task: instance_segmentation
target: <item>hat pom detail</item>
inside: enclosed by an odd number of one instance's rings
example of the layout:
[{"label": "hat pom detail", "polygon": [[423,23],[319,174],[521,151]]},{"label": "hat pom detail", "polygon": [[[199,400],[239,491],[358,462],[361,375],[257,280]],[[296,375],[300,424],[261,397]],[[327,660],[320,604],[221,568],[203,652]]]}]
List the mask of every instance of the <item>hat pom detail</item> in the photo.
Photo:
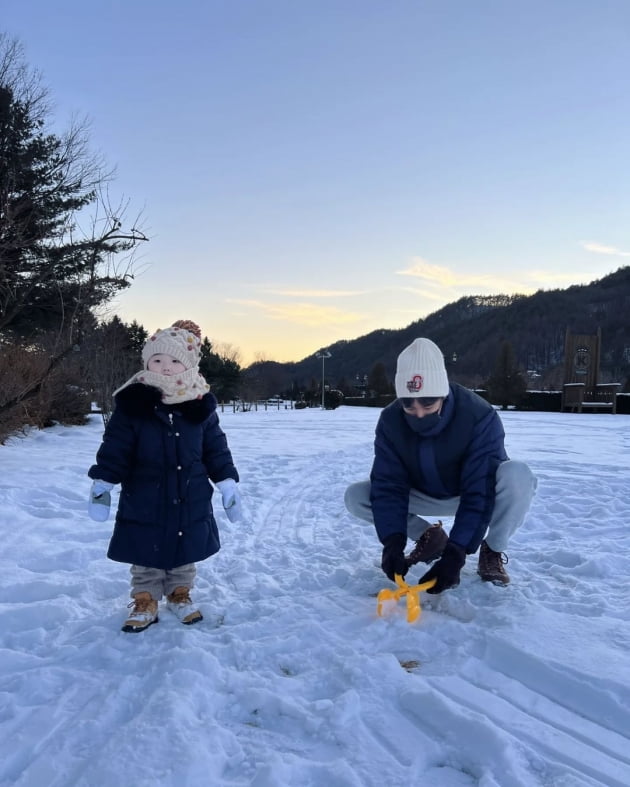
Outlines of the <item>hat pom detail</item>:
[{"label": "hat pom detail", "polygon": [[201,330],[195,322],[191,320],[179,320],[173,323],[173,327],[182,328],[188,331],[193,334],[199,339],[201,339]]}]

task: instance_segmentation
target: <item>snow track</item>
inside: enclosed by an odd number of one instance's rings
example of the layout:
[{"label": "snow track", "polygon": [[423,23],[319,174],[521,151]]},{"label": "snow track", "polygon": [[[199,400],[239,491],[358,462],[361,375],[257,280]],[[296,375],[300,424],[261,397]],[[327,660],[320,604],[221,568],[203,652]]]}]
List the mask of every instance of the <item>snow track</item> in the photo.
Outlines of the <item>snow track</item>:
[{"label": "snow track", "polygon": [[246,521],[232,525],[219,513],[223,549],[200,566],[195,592],[205,614],[204,623],[186,628],[164,609],[158,624],[138,636],[119,632],[128,598],[128,568],[104,558],[111,525],[90,523],[84,512],[89,484],[84,474],[100,441],[101,425],[95,418],[88,427],[40,431],[1,449],[4,469],[0,498],[3,539],[0,608],[0,786],[5,787],[198,787],[380,787],[397,784],[454,787],[627,787],[630,782],[630,629],[626,586],[630,570],[629,417],[506,413],[509,454],[528,461],[539,478],[539,491],[529,518],[510,549],[511,586],[498,588],[478,582],[475,557],[468,560],[459,588],[437,597],[424,596],[421,621],[407,625],[402,604],[387,617],[377,619],[375,593],[389,584],[379,569],[380,550],[372,529],[349,517],[342,504],[345,487],[368,475],[377,410],[344,408],[334,411],[282,411],[225,413],[221,419],[242,477]]}]

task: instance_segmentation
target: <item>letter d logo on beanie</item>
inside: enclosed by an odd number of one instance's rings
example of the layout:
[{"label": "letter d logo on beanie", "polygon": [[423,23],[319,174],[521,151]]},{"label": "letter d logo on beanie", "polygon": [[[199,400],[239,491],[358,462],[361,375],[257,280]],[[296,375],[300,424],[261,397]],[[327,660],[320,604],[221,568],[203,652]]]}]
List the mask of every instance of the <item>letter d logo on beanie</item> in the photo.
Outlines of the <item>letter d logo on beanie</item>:
[{"label": "letter d logo on beanie", "polygon": [[446,397],[449,392],[449,384],[443,354],[437,345],[427,338],[417,338],[406,348],[398,356],[395,380],[396,397]]}]

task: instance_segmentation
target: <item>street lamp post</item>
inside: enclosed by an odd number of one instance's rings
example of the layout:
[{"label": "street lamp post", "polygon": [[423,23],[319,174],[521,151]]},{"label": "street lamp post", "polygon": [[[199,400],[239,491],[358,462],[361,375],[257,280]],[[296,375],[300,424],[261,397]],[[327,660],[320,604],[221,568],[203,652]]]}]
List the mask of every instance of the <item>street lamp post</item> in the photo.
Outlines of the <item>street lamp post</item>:
[{"label": "street lamp post", "polygon": [[316,354],[316,357],[322,359],[322,385],[321,402],[321,406],[322,410],[325,409],[324,391],[325,371],[325,359],[331,357],[331,353],[326,350],[322,350]]},{"label": "street lamp post", "polygon": [[454,351],[451,356],[446,362],[449,376],[449,377],[453,382],[454,374],[454,370],[455,370],[458,358],[457,352]]}]

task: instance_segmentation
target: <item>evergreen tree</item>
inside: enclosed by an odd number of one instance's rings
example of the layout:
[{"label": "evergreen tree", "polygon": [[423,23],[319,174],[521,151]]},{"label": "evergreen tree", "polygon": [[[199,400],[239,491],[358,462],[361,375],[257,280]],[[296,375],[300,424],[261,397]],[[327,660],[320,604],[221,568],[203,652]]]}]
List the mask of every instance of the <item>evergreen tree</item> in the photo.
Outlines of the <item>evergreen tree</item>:
[{"label": "evergreen tree", "polygon": [[505,340],[501,346],[492,374],[486,384],[489,394],[490,401],[494,404],[500,405],[505,411],[510,405],[518,406],[525,395],[527,384],[516,363],[512,345]]},{"label": "evergreen tree", "polygon": [[385,365],[381,362],[376,362],[368,375],[367,385],[371,396],[375,395],[377,396],[390,393],[391,389],[391,385],[386,372]]},{"label": "evergreen tree", "polygon": [[132,375],[142,369],[141,351],[149,333],[135,321],[128,326],[115,315],[110,321],[103,322],[87,335],[81,347],[81,355],[84,361],[83,379],[103,413],[109,413],[113,404],[112,397],[114,391]]},{"label": "evergreen tree", "polygon": [[241,382],[241,368],[236,360],[225,353],[221,355],[213,351],[211,343],[208,338],[204,337],[201,348],[199,368],[202,375],[210,385],[211,389],[218,401],[229,401],[237,397]]},{"label": "evergreen tree", "polygon": [[[39,76],[25,66],[20,45],[0,33],[0,342],[27,341],[30,352],[45,351],[49,361],[41,376],[20,398],[31,395],[40,388],[46,377],[94,326],[93,310],[130,284],[129,268],[118,272],[112,262],[117,254],[129,252],[145,237],[137,228],[123,229],[123,213],[113,212],[102,198],[102,189],[109,177],[100,159],[89,155],[85,127],[74,125],[63,136],[48,132],[49,112],[46,91],[39,86]],[[87,223],[92,228],[88,234],[80,228]],[[16,403],[8,401],[0,409]]]}]

